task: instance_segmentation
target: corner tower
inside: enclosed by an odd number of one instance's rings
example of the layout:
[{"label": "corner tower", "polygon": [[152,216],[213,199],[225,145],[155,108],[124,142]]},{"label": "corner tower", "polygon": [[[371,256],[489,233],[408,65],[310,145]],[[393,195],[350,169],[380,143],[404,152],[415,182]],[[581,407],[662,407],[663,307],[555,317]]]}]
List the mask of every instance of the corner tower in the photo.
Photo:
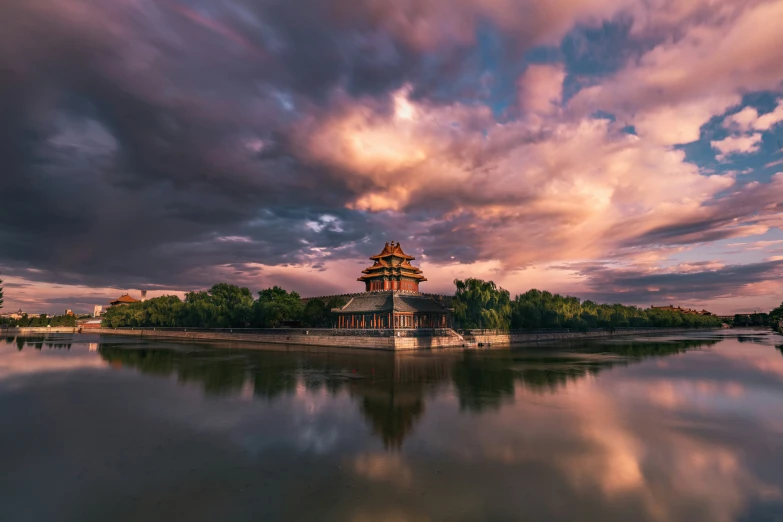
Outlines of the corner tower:
[{"label": "corner tower", "polygon": [[401,291],[415,293],[419,293],[419,283],[427,280],[422,274],[420,269],[409,264],[415,258],[404,253],[399,243],[386,243],[382,252],[369,258],[374,264],[362,271],[363,275],[356,280],[366,283],[366,292],[379,291]]}]

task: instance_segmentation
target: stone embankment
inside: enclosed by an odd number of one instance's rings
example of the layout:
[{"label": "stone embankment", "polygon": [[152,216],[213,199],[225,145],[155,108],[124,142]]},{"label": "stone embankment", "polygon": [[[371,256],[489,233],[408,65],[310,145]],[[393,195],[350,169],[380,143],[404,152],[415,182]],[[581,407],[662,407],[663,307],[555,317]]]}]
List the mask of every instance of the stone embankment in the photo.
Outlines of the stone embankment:
[{"label": "stone embankment", "polygon": [[472,330],[459,333],[451,329],[383,330],[317,329],[158,329],[147,328],[137,329],[120,328],[84,330],[84,334],[91,333],[151,338],[203,341],[227,341],[357,348],[394,351],[434,349],[452,347],[486,347],[542,343],[564,341],[578,341],[635,336],[662,335],[698,331],[680,328],[627,328],[613,330],[594,330],[586,332],[556,331],[521,332],[504,332],[481,330]]},{"label": "stone embankment", "polygon": [[699,330],[680,328],[618,328],[613,331],[606,329],[595,329],[584,332],[555,330],[551,331],[542,330],[534,332],[522,331],[513,331],[507,332],[488,330],[472,330],[463,334],[466,342],[481,345],[511,345],[575,340],[576,341],[635,336],[643,336],[673,334]]},{"label": "stone embankment", "polygon": [[465,342],[462,336],[450,329],[390,330],[334,329],[160,329],[135,329],[119,328],[113,329],[86,330],[82,333],[93,333],[151,338],[214,341],[232,341],[277,344],[308,345],[331,347],[361,348],[379,350],[416,350],[462,346]]},{"label": "stone embankment", "polygon": [[0,335],[7,333],[18,335],[29,335],[50,334],[73,333],[78,333],[78,328],[74,327],[23,327],[19,328],[13,327],[0,328]]},{"label": "stone embankment", "polygon": [[517,345],[567,341],[580,341],[635,336],[662,335],[698,331],[680,328],[619,328],[612,331],[599,329],[582,332],[558,330],[518,331],[467,330],[459,333],[451,329],[383,330],[341,329],[210,329],[188,328],[117,328],[83,329],[68,327],[51,328],[10,328],[0,330],[0,334],[31,335],[72,333],[114,335],[144,338],[171,339],[202,341],[227,341],[357,348],[398,351],[411,350],[423,350],[452,347],[483,347]]}]

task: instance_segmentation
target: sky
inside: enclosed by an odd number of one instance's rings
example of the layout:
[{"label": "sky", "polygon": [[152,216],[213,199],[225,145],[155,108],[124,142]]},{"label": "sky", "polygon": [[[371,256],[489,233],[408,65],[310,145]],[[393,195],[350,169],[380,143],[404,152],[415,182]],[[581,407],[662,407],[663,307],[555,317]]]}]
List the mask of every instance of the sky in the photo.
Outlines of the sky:
[{"label": "sky", "polygon": [[423,292],[452,293],[454,278],[489,278],[516,295],[533,287],[605,302],[699,307],[721,314],[772,309],[783,300],[783,65],[783,1],[738,0],[144,0],[0,1],[0,278],[4,279],[5,309],[35,312],[88,311],[126,292],[154,296],[207,288],[220,280],[256,290],[279,285],[308,297],[364,290],[356,278],[386,241],[399,241],[424,271]]}]

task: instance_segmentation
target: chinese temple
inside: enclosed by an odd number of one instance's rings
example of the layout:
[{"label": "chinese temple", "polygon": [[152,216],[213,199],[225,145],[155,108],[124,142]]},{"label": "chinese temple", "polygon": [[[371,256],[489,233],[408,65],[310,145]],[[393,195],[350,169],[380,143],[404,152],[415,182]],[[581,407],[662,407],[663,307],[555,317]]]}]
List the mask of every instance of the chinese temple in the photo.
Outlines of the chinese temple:
[{"label": "chinese temple", "polygon": [[366,292],[395,290],[419,293],[419,283],[427,280],[422,274],[420,269],[409,264],[415,258],[404,253],[399,243],[386,243],[383,250],[380,254],[370,257],[374,264],[362,271],[362,276],[356,280],[366,283]]},{"label": "chinese temple", "polygon": [[127,294],[124,294],[117,299],[110,302],[110,304],[113,308],[113,306],[126,305],[141,302],[141,301],[131,297]]},{"label": "chinese temple", "polygon": [[421,270],[409,263],[416,258],[404,253],[399,243],[386,243],[381,253],[370,257],[374,264],[362,271],[358,281],[365,283],[365,292],[353,296],[343,307],[332,309],[337,318],[337,328],[369,329],[383,329],[450,328],[449,309],[431,297],[419,293],[419,283],[426,281]]}]

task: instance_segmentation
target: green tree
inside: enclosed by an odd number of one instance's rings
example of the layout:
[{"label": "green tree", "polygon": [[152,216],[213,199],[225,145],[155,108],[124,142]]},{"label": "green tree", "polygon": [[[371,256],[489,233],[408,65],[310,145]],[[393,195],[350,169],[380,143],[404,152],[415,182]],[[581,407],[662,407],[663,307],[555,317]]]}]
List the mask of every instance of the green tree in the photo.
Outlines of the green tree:
[{"label": "green tree", "polygon": [[[599,304],[589,300],[582,302],[576,297],[553,294],[549,292],[534,289],[516,296],[512,302],[511,327],[515,329],[564,328],[585,331],[590,328],[649,327],[717,327],[722,323],[717,317],[692,314],[670,309],[651,309],[644,310],[634,306],[627,306],[620,304]],[[755,322],[766,320],[760,313]]]},{"label": "green tree", "polygon": [[454,314],[455,318],[463,328],[509,329],[511,322],[511,308],[510,295],[508,291],[499,287],[494,282],[471,278],[464,280],[455,279],[456,292],[453,300]]},{"label": "green tree", "polygon": [[779,323],[783,317],[783,301],[780,306],[770,311],[768,315],[770,323],[773,327],[778,327]]},{"label": "green tree", "polygon": [[284,289],[277,286],[258,292],[259,296],[253,307],[253,325],[267,328],[279,326],[283,321],[299,321],[303,319],[304,306],[298,293],[294,292],[288,292]]},{"label": "green tree", "polygon": [[302,317],[302,321],[305,327],[322,328],[327,328],[332,326],[333,319],[331,309],[341,307],[345,305],[346,299],[339,296],[335,296],[326,301],[322,299],[309,299],[304,306]]}]

